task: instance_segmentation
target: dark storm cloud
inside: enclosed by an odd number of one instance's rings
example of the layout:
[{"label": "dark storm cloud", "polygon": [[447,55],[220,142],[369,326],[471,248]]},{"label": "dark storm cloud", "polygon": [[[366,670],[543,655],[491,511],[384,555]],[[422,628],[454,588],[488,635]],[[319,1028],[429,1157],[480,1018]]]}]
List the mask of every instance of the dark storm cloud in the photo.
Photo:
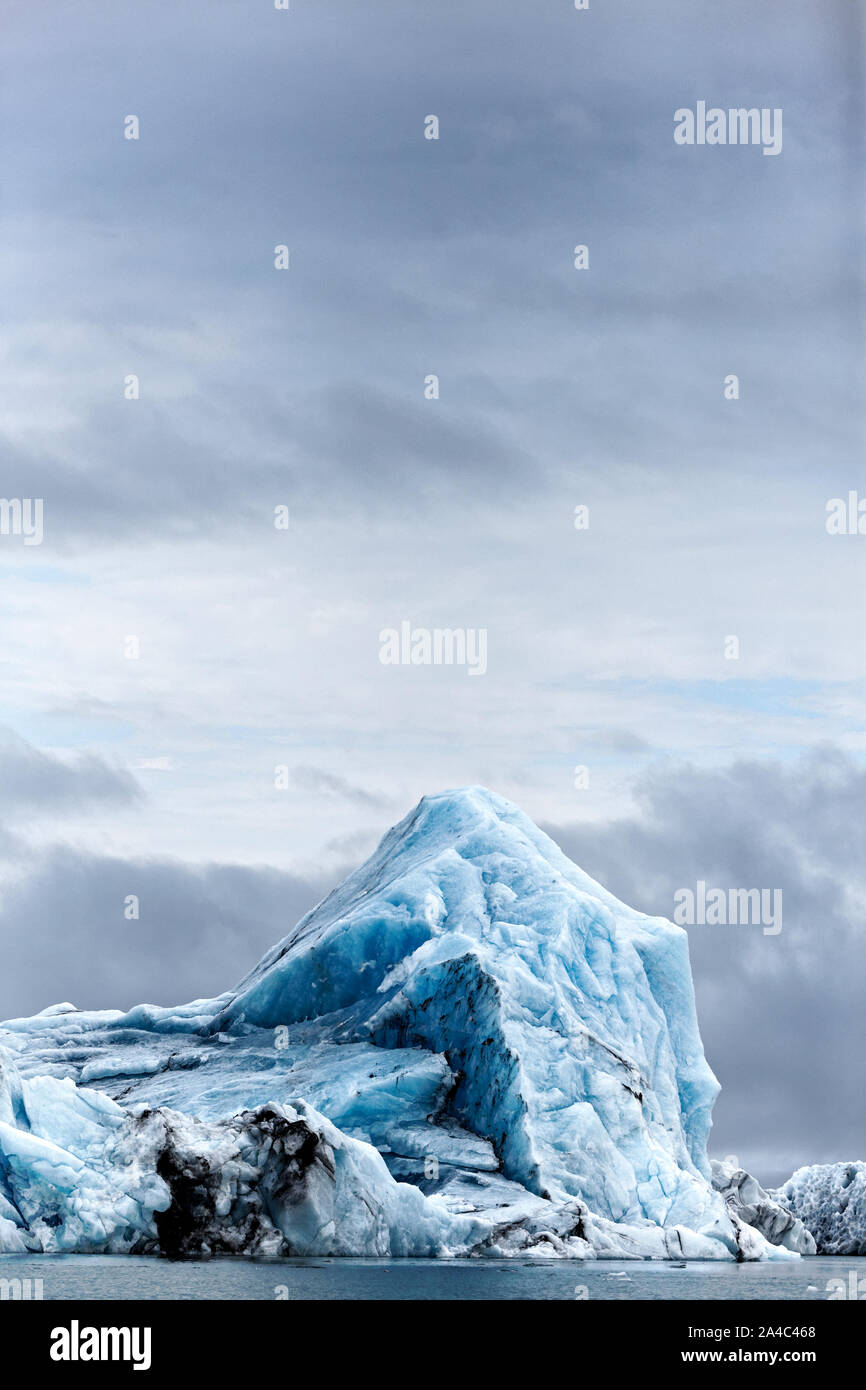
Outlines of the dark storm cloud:
[{"label": "dark storm cloud", "polygon": [[778,936],[764,935],[758,925],[688,927],[700,1026],[707,1055],[722,1084],[711,1142],[712,1153],[734,1152],[773,1182],[801,1163],[863,1157],[866,1152],[866,1049],[864,944],[866,940],[866,870],[863,859],[863,826],[866,821],[866,769],[837,749],[825,748],[790,763],[742,761],[725,770],[706,771],[687,766],[659,766],[638,781],[639,815],[604,826],[546,826],[568,855],[623,900],[645,912],[673,917],[675,892],[703,880],[709,887],[781,889],[784,923]]},{"label": "dark storm cloud", "polygon": [[[83,853],[59,846],[33,861],[27,876],[7,887],[0,910],[0,950],[4,959],[15,958],[15,973],[0,972],[0,1018],[26,1016],[67,999],[80,1008],[126,1008],[143,1001],[166,1005],[216,995],[232,987],[273,943],[286,934],[302,915],[333,887],[339,876],[310,879],[269,870],[226,865],[194,867],[171,861],[128,861]],[[124,916],[130,895],[138,897],[138,919]]]}]

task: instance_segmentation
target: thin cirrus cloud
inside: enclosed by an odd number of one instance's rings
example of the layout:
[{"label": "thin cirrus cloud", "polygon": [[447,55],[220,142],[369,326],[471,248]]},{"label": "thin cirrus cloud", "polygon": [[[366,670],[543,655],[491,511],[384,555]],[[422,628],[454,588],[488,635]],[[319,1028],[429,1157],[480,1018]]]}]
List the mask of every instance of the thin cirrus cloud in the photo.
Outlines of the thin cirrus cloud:
[{"label": "thin cirrus cloud", "polygon": [[333,797],[344,800],[362,807],[380,810],[394,804],[390,798],[361,786],[353,784],[340,775],[312,765],[299,765],[292,769],[292,782],[300,790],[314,796]]},{"label": "thin cirrus cloud", "polygon": [[143,798],[143,790],[133,775],[122,766],[112,764],[99,755],[83,752],[60,757],[37,748],[7,729],[0,729],[0,819],[37,815],[41,812],[62,813],[77,810],[95,802],[132,807]]}]

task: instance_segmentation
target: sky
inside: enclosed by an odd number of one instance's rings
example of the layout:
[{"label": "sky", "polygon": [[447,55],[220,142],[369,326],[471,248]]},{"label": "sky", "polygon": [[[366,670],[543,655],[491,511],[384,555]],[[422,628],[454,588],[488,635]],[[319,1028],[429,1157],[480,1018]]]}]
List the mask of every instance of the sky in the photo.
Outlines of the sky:
[{"label": "sky", "polygon": [[[219,0],[195,7],[153,0],[6,1],[0,111],[2,497],[44,501],[42,543],[0,533],[0,1018],[28,1014],[64,998],[88,1007],[174,1002],[227,989],[425,793],[480,782],[515,800],[587,871],[637,908],[671,917],[676,890],[697,884],[783,890],[784,928],[690,926],[698,1012],[707,1055],[723,1085],[711,1148],[776,1181],[804,1162],[865,1157],[863,821],[866,808],[866,535],[828,533],[827,502],[866,491],[864,471],[863,15],[853,0],[730,0],[725,4],[473,0],[439,3]],[[783,111],[783,149],[675,144],[675,111],[701,103]],[[485,633],[487,667],[382,664],[382,632],[404,625]],[[139,920],[123,917],[128,894],[140,898]]]}]

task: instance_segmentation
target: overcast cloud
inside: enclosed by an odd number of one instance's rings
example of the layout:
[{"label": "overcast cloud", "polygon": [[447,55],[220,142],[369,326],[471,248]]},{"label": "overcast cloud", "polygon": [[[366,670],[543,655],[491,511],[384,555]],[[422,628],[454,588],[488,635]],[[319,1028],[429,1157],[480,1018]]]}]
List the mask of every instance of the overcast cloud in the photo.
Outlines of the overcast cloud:
[{"label": "overcast cloud", "polygon": [[[0,496],[44,498],[43,544],[0,534],[0,877],[0,1015],[22,1014],[69,996],[78,1004],[164,1002],[226,989],[424,793],[480,781],[513,798],[614,892],[643,909],[671,914],[673,890],[703,880],[784,888],[784,929],[777,938],[691,930],[699,1009],[708,1055],[724,1086],[714,1140],[773,1171],[808,1158],[864,1156],[861,1063],[866,537],[827,535],[827,499],[865,491],[863,388],[863,44],[861,8],[847,0],[731,0],[723,6],[602,0],[580,13],[567,0],[293,1],[291,11],[235,0],[190,7],[171,0],[6,0],[0,111],[0,242],[3,300]],[[697,103],[783,109],[783,153],[674,145],[674,110]],[[487,629],[488,671],[380,664],[379,632],[402,624]],[[141,894],[140,921],[123,919],[126,895]],[[574,270],[575,245],[589,245],[590,270]],[[727,374],[739,375],[740,400],[723,399]],[[427,114],[440,118],[440,140],[423,139]],[[291,269],[274,270],[278,244],[290,246]],[[140,140],[122,138],[127,115],[139,117]],[[589,530],[574,529],[575,506],[590,507]],[[424,399],[428,375],[439,376],[439,400]]]}]

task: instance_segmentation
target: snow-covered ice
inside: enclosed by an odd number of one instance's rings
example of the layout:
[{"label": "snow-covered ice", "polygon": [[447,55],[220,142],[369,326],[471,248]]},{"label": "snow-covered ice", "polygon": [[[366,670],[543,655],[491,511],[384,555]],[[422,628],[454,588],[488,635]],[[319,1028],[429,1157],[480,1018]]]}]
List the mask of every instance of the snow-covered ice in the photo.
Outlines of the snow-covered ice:
[{"label": "snow-covered ice", "polygon": [[[532,1253],[609,1258],[796,1258],[794,1251],[772,1243],[775,1228],[756,1229],[714,1188],[706,1150],[717,1083],[705,1059],[697,1025],[685,930],[626,907],[576,867],[517,807],[480,787],[429,797],[387,834],[375,854],[268,953],[234,991],[174,1008],[141,1005],[129,1011],[82,1012],[67,1003],[0,1027],[5,1059],[0,1087],[0,1248],[116,1250],[179,1246],[351,1254]],[[283,1159],[292,1175],[282,1202],[271,1126],[280,1128]],[[310,1135],[302,1161],[285,1147],[299,1125]]]},{"label": "snow-covered ice", "polygon": [[818,1253],[826,1255],[866,1255],[866,1163],[858,1161],[801,1167],[771,1195],[777,1202],[802,1221],[815,1238]]}]

